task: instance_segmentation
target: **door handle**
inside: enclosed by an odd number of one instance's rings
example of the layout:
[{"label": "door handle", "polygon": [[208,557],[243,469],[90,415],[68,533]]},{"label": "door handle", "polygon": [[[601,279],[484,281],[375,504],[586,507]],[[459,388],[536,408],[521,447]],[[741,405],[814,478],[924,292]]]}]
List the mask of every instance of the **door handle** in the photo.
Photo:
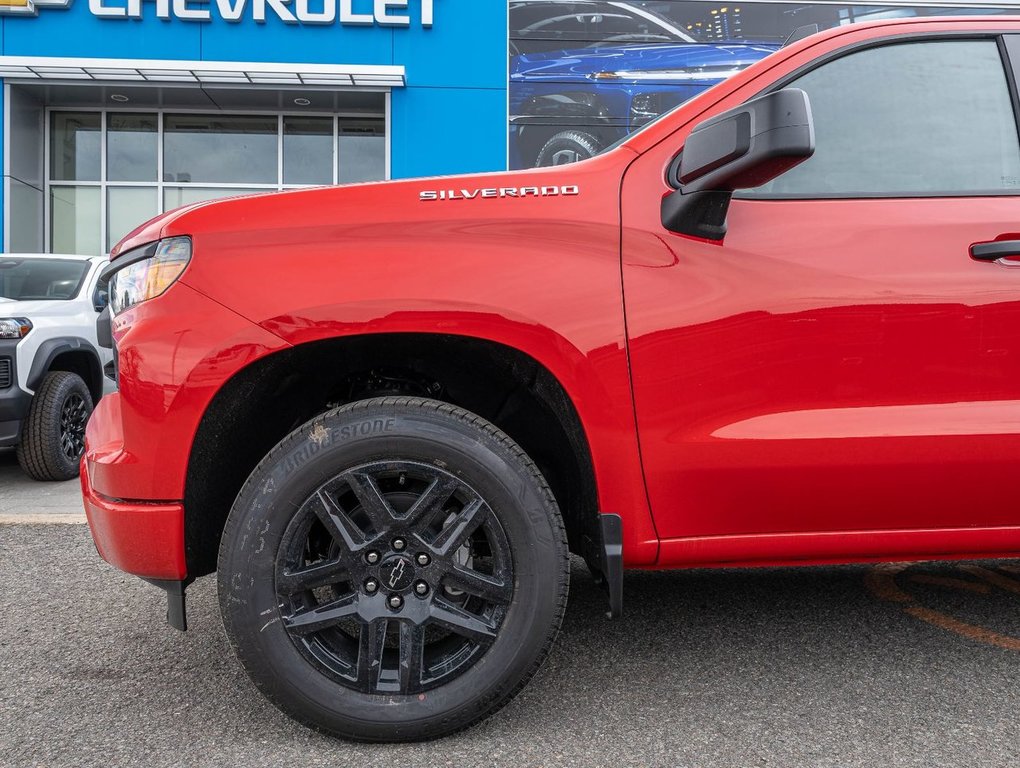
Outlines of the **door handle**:
[{"label": "door handle", "polygon": [[1004,240],[971,244],[970,249],[970,254],[973,259],[981,261],[991,261],[1010,266],[1020,266],[1020,258],[1020,240]]}]

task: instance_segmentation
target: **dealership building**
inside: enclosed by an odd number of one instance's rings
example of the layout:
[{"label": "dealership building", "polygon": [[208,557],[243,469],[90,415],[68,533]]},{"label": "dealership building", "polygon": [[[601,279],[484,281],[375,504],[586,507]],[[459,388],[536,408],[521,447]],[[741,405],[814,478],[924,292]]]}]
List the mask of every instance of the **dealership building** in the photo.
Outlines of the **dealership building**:
[{"label": "dealership building", "polygon": [[3,250],[105,253],[134,226],[159,212],[191,202],[236,194],[317,185],[506,168],[507,144],[507,5],[499,0],[0,0],[0,75],[3,79]]}]

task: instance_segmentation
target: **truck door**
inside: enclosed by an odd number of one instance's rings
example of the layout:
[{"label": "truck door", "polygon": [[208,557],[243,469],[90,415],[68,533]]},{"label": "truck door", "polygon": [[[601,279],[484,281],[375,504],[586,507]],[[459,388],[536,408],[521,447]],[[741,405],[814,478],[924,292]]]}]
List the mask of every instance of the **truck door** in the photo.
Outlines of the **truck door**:
[{"label": "truck door", "polygon": [[[749,554],[762,534],[909,532],[1020,525],[1020,220],[1020,158],[1010,53],[1020,62],[1017,38],[902,36],[836,53],[778,83],[808,92],[816,125],[816,155],[767,185],[736,196],[730,206],[727,235],[720,243],[697,240],[664,230],[659,217],[665,170],[692,124],[635,160],[623,182],[623,271],[635,402],[649,496],[660,538],[737,537]],[[890,538],[863,535],[855,555],[888,553]]]}]

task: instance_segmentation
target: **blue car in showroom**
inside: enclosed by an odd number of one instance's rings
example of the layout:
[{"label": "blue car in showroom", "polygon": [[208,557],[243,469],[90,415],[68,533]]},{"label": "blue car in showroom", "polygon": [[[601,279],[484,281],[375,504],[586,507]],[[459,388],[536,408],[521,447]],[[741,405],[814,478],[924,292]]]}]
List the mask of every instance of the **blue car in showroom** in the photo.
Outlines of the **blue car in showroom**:
[{"label": "blue car in showroom", "polygon": [[565,164],[590,157],[663,113],[776,51],[781,43],[715,40],[700,43],[668,20],[632,3],[589,0],[574,2],[550,2],[546,0],[512,0],[510,7],[510,167],[517,168]]}]

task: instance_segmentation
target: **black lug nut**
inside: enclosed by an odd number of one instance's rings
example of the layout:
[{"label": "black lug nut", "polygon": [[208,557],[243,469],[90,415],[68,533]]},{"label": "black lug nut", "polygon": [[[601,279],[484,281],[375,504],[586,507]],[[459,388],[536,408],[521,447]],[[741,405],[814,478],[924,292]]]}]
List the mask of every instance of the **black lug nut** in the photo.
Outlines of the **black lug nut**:
[{"label": "black lug nut", "polygon": [[396,610],[400,609],[403,605],[403,598],[398,595],[392,595],[387,602],[390,608]]},{"label": "black lug nut", "polygon": [[369,551],[365,556],[366,562],[371,565],[377,564],[380,560],[380,554],[375,551]]},{"label": "black lug nut", "polygon": [[416,561],[418,565],[423,567],[429,565],[431,561],[429,555],[425,553],[422,553],[416,556]]}]

